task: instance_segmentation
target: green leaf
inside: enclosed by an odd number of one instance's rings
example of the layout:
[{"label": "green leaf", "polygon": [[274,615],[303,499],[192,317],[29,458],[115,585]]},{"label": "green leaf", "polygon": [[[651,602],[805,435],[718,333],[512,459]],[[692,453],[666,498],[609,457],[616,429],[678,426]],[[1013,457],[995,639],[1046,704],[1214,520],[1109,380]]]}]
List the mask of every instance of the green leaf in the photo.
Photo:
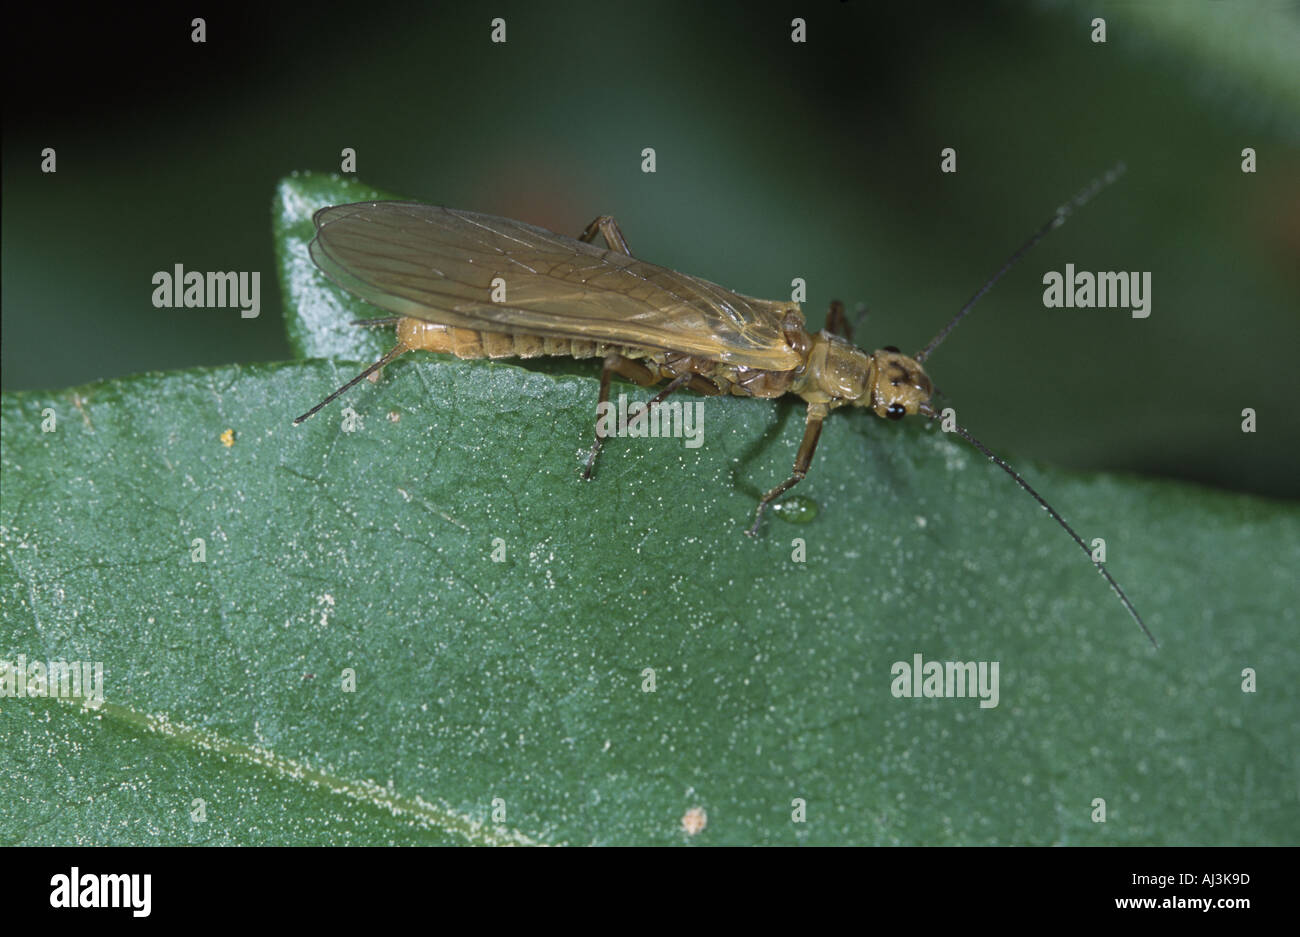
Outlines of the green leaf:
[{"label": "green leaf", "polygon": [[[103,661],[105,705],[96,709],[39,698],[0,698],[0,768],[8,808],[0,817],[0,843],[1296,843],[1298,830],[1293,740],[1296,693],[1294,570],[1300,563],[1300,523],[1295,506],[1182,485],[1018,466],[1088,540],[1104,537],[1111,568],[1163,644],[1154,652],[1077,548],[1000,470],[932,426],[888,424],[860,411],[830,417],[798,510],[768,519],[759,540],[742,536],[759,493],[788,474],[803,416],[795,401],[704,400],[704,446],[673,439],[610,439],[593,482],[578,478],[597,397],[596,365],[577,361],[566,375],[508,365],[408,356],[344,398],[361,422],[345,432],[339,403],[297,428],[289,420],[353,373],[353,365],[321,360],[146,375],[64,391],[3,395],[1,658]],[[285,181],[277,199],[291,332],[300,351],[318,351],[312,333],[369,312],[300,265],[311,205],[355,191],[325,178]],[[999,662],[999,701],[895,698],[892,666],[923,659]],[[378,345],[346,345],[340,355],[368,360],[392,338],[355,330]],[[689,837],[680,820],[694,806],[707,811],[708,827]],[[1258,693],[1242,692],[1243,668],[1258,671]],[[1094,799],[1106,800],[1106,823],[1093,822]]]},{"label": "green leaf", "polygon": [[[306,249],[315,232],[312,216],[318,210],[327,206],[359,201],[393,199],[398,196],[334,175],[325,176],[303,172],[278,185],[272,211],[281,289],[286,301],[285,326],[290,348],[297,357],[354,360],[375,360],[392,346],[391,334],[350,325],[359,315],[350,314],[333,285],[317,270]],[[360,316],[374,316],[377,311],[372,307],[362,306]]]}]

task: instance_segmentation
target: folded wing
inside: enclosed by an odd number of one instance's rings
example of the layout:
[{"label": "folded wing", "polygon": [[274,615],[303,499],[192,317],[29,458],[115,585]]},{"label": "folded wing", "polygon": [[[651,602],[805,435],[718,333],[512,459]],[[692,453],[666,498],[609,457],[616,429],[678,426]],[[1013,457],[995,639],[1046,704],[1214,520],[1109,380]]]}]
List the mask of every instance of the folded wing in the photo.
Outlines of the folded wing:
[{"label": "folded wing", "polygon": [[[317,232],[309,248],[313,260],[332,280],[368,302],[395,314],[458,327],[497,332],[518,332],[682,352],[751,368],[787,371],[800,365],[800,356],[784,342],[779,324],[790,305],[746,297],[705,281],[518,221],[417,203],[392,201],[348,204],[322,209],[314,216]],[[505,302],[492,302],[494,278],[504,280]]]}]

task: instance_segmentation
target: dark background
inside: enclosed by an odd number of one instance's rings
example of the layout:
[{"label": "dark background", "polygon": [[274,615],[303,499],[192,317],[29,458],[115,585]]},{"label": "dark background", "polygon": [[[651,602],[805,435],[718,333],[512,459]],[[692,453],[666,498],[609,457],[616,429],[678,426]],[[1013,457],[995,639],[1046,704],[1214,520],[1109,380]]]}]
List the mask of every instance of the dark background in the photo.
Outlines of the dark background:
[{"label": "dark background", "polygon": [[[1300,13],[1296,2],[1104,2],[1077,3],[474,3],[218,7],[162,13],[53,6],[6,13],[3,175],[3,389],[54,388],[140,372],[286,358],[269,218],[275,183],[293,170],[336,171],[343,146],[358,150],[358,179],[411,198],[523,219],[574,235],[598,213],[615,214],[637,255],[756,296],[788,297],[792,276],[808,280],[808,319],[818,325],[831,298],[870,307],[859,343],[919,349],[1055,206],[1122,158],[1129,173],[1056,233],[995,289],[929,362],[929,371],[970,428],[1001,452],[1081,467],[1128,470],[1280,496],[1298,495],[1295,353],[1300,341]],[[262,271],[262,317],[243,321],[235,310],[155,310],[150,276],[179,262],[188,269]],[[1125,310],[1045,310],[1040,277],[1071,262],[1079,269],[1153,272],[1152,317],[1134,321]],[[937,171],[943,147],[958,149],[958,174]],[[207,44],[190,43],[192,16],[207,17]],[[40,150],[57,148],[58,174],[40,173]],[[1257,149],[1260,172],[1240,173],[1242,147]],[[1089,41],[1092,17],[1107,17],[1108,43]],[[789,42],[792,17],[808,20],[808,43]],[[508,43],[488,42],[494,16],[507,19]],[[1259,432],[1240,433],[1242,408],[1257,409]],[[640,151],[655,147],[659,172],[642,174]]]}]

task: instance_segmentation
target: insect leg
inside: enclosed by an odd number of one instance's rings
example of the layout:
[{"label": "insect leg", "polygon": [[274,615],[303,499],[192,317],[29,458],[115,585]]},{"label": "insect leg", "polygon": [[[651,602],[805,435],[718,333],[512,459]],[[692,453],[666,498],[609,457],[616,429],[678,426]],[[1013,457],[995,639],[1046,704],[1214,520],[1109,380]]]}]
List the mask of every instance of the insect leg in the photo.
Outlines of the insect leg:
[{"label": "insect leg", "polygon": [[656,383],[659,378],[651,369],[637,361],[615,353],[610,353],[605,357],[601,375],[597,417],[597,430],[594,444],[588,455],[582,477],[589,481],[593,476],[595,463],[603,442],[603,438],[599,431],[601,404],[607,404],[612,376],[616,373],[642,386],[650,386]]},{"label": "insect leg", "polygon": [[579,240],[589,243],[593,241],[597,233],[602,234],[610,249],[620,253],[632,256],[630,249],[615,219],[611,216],[600,216],[591,222],[580,236]]},{"label": "insect leg", "polygon": [[837,300],[832,300],[825,324],[826,330],[842,337],[848,341],[852,341],[853,335],[853,325],[849,322],[843,302]]},{"label": "insect leg", "polygon": [[726,392],[710,379],[699,374],[688,374],[685,385],[688,389],[705,396],[715,396],[724,394]]},{"label": "insect leg", "polygon": [[323,400],[308,411],[293,420],[293,425],[298,425],[312,416],[321,409],[362,380],[379,370],[410,349],[406,345],[399,342],[396,346],[377,361],[369,366],[359,374],[330,394]]},{"label": "insect leg", "polygon": [[826,321],[825,329],[852,342],[855,329],[859,328],[869,312],[865,305],[860,305],[856,316],[851,321],[848,316],[843,303],[833,299]]},{"label": "insect leg", "polygon": [[757,507],[754,522],[746,532],[750,536],[756,536],[764,512],[769,503],[793,487],[805,478],[812,460],[820,434],[823,421],[828,411],[824,404],[813,404],[808,405],[804,434],[795,459],[792,475],[785,481],[764,494]]},{"label": "insect leg", "polygon": [[691,382],[695,375],[688,373],[684,373],[676,376],[656,395],[648,402],[644,410],[640,411],[627,422],[629,429],[650,413],[653,408],[657,406],[672,393]]},{"label": "insect leg", "polygon": [[855,329],[860,327],[870,311],[865,304],[859,304],[856,316],[853,321],[853,326]]}]

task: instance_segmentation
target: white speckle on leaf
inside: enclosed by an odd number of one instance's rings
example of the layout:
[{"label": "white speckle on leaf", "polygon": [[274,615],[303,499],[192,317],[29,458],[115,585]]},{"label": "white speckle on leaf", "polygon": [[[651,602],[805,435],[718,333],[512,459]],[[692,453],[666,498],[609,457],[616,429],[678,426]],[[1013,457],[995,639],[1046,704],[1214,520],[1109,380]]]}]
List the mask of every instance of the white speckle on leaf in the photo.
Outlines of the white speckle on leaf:
[{"label": "white speckle on leaf", "polygon": [[329,617],[335,606],[335,599],[331,594],[325,593],[317,598],[317,605],[321,610],[319,622],[319,626],[323,628],[329,626]]}]

